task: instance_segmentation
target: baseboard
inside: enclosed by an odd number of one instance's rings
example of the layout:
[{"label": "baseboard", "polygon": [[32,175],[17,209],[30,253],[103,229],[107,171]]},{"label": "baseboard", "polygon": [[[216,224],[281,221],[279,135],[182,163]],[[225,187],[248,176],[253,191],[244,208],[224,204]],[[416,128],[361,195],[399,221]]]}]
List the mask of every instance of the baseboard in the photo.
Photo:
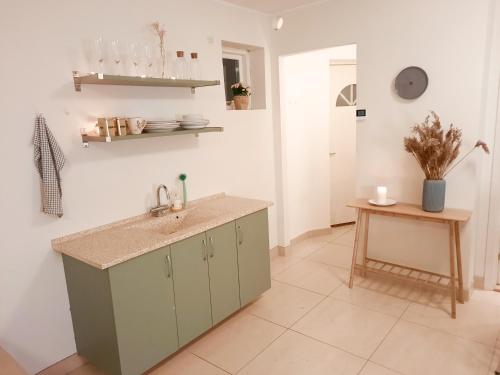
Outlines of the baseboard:
[{"label": "baseboard", "polygon": [[11,355],[0,346],[0,374],[5,375],[27,375],[27,373],[17,362],[12,355]]},{"label": "baseboard", "polygon": [[271,259],[276,257],[280,255],[283,248],[282,246],[276,246],[270,249],[270,255]]},{"label": "baseboard", "polygon": [[347,226],[352,225],[357,223],[354,221],[351,222],[349,222],[337,224],[333,224],[332,223],[331,228],[337,228],[345,226]]},{"label": "baseboard", "polygon": [[328,228],[312,230],[304,233],[290,240],[290,246],[292,246],[296,244],[301,241],[314,236],[323,235],[331,233],[331,229],[329,226]]},{"label": "baseboard", "polygon": [[478,276],[474,276],[473,284],[473,288],[476,289],[484,289],[484,277]]},{"label": "baseboard", "polygon": [[67,357],[36,374],[39,375],[53,375],[66,374],[77,369],[78,368],[86,364],[88,361],[84,358],[75,353]]}]

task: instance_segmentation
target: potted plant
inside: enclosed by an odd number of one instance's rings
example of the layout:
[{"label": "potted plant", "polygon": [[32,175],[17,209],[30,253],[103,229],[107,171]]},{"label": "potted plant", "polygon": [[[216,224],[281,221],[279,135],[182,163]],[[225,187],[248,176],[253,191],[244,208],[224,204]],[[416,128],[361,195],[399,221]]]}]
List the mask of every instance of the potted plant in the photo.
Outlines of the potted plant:
[{"label": "potted plant", "polygon": [[243,84],[243,83],[239,82],[231,86],[235,108],[237,110],[247,110],[249,106],[249,98],[251,94],[250,87]]},{"label": "potted plant", "polygon": [[448,173],[469,156],[476,148],[480,148],[487,153],[490,153],[487,144],[481,141],[477,141],[473,148],[460,159],[456,162],[462,143],[462,131],[450,124],[449,130],[445,132],[441,125],[439,117],[436,113],[431,112],[431,115],[426,117],[423,123],[415,125],[412,130],[412,136],[404,138],[404,144],[405,150],[414,156],[424,173],[426,178],[423,185],[422,210],[430,212],[440,212],[444,210],[445,200],[446,183],[444,179]]}]

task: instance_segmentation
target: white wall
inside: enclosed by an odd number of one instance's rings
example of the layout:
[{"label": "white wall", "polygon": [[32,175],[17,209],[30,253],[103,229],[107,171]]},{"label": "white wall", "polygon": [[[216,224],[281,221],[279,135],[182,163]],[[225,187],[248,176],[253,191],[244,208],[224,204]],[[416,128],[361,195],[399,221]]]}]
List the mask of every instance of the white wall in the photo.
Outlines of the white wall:
[{"label": "white wall", "polygon": [[[282,55],[352,43],[357,43],[358,81],[358,107],[367,109],[368,118],[358,125],[358,139],[357,196],[370,197],[374,186],[381,184],[388,186],[392,197],[401,201],[420,202],[423,176],[414,160],[404,152],[402,141],[414,123],[423,120],[429,110],[437,110],[446,126],[451,122],[463,129],[464,149],[473,145],[480,134],[480,130],[487,125],[481,115],[484,84],[490,1],[446,0],[437,1],[363,0],[354,2],[346,0],[331,0],[284,14],[285,27],[273,37],[273,76],[277,81],[278,57]],[[447,268],[446,227],[388,219],[375,220],[371,228],[372,239],[369,250],[372,254],[444,272]],[[448,176],[447,206],[476,210],[479,175],[477,164],[482,157],[478,154]],[[431,83],[425,94],[416,101],[406,102],[396,96],[392,88],[394,78],[401,69],[410,65],[417,65],[427,70]],[[472,220],[463,228],[463,245],[466,284],[471,284],[477,215]],[[278,151],[279,164],[278,176],[287,170],[287,162]],[[289,235],[286,221],[284,227],[279,228],[280,241],[284,242]],[[280,131],[275,131],[277,148],[281,148],[285,139]],[[278,84],[275,80],[273,99],[279,101]],[[279,127],[280,116],[275,105],[275,126]],[[289,208],[283,205],[278,215],[286,215]],[[286,195],[290,186],[278,186]],[[314,183],[328,183],[320,179]]]},{"label": "white wall", "polygon": [[334,59],[356,59],[356,45],[351,45],[283,57],[280,61],[281,70],[280,77],[282,99],[281,104],[282,121],[281,126],[285,136],[284,153],[288,167],[285,174],[285,180],[288,187],[288,194],[286,200],[289,209],[288,213],[289,227],[289,240],[311,230],[330,227],[330,187],[329,182],[330,170],[329,161],[330,139],[330,61]]},{"label": "white wall", "polygon": [[[0,140],[2,180],[0,187],[1,216],[0,293],[0,345],[13,354],[30,373],[35,372],[75,352],[75,347],[61,257],[51,250],[50,239],[145,212],[152,199],[153,187],[161,182],[173,187],[175,178],[181,172],[187,173],[189,195],[192,199],[220,192],[275,201],[273,137],[270,102],[266,111],[225,111],[223,86],[198,89],[194,97],[189,90],[161,88],[99,87],[84,86],[81,94],[74,91],[71,70],[87,70],[88,66],[83,55],[82,42],[102,34],[104,38],[130,40],[147,35],[149,23],[158,20],[167,28],[167,46],[169,50],[183,49],[199,51],[205,78],[222,79],[221,39],[265,47],[268,67],[270,20],[256,13],[206,0],[86,1],[51,1],[4,1],[0,15],[0,44],[2,51],[0,66],[2,133]],[[187,112],[201,112],[215,124],[225,126],[224,133],[142,140],[112,144],[91,144],[90,149],[82,149],[79,137],[79,129],[90,125],[97,115],[134,115],[150,117],[166,117]],[[61,220],[40,214],[38,180],[33,163],[31,141],[36,111],[44,113],[53,132],[68,158],[62,173],[65,215]],[[276,244],[276,209],[271,208],[270,222],[271,246]]]}]

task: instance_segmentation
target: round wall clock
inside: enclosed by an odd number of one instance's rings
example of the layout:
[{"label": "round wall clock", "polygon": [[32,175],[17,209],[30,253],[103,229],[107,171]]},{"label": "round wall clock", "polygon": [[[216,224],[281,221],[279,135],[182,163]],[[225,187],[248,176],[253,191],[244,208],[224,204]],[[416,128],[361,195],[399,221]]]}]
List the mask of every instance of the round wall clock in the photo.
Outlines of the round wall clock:
[{"label": "round wall clock", "polygon": [[402,70],[398,75],[395,80],[395,87],[396,91],[401,98],[408,99],[415,99],[419,97],[424,93],[428,86],[428,77],[426,73],[422,68],[414,66],[410,66]]}]

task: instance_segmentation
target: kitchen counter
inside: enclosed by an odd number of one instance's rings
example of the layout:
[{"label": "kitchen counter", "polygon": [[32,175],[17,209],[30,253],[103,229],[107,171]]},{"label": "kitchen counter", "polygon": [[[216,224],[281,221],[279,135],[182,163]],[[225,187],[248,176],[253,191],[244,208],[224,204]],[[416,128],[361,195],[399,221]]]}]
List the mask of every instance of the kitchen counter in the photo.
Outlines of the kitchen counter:
[{"label": "kitchen counter", "polygon": [[219,194],[188,203],[188,209],[177,213],[171,213],[162,217],[153,217],[148,214],[137,216],[52,240],[52,247],[55,251],[79,260],[99,269],[105,269],[152,251],[195,235],[242,217],[267,208],[273,204],[269,202]]}]

